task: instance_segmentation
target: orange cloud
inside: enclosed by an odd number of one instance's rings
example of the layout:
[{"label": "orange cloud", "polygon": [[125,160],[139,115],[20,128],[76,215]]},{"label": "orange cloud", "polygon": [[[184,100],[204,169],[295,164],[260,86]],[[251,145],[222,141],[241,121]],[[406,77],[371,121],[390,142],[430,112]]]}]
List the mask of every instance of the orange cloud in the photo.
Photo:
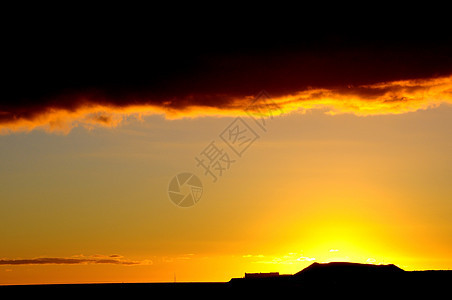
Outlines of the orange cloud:
[{"label": "orange cloud", "polygon": [[[452,103],[452,75],[444,77],[386,82],[365,85],[330,88],[312,88],[289,94],[273,97],[272,101],[278,111],[286,113],[295,112],[304,113],[311,110],[320,109],[331,115],[348,113],[360,116],[391,114],[400,114],[437,107],[443,103]],[[26,132],[38,129],[66,134],[76,127],[83,127],[89,130],[98,127],[115,127],[132,119],[141,120],[146,116],[158,114],[163,115],[168,119],[193,118],[205,116],[220,117],[224,116],[231,117],[242,115],[246,115],[245,110],[253,100],[254,96],[233,97],[229,98],[223,95],[218,104],[211,102],[207,105],[199,105],[203,101],[186,99],[183,105],[174,106],[170,100],[160,103],[153,102],[127,105],[114,105],[104,101],[100,103],[85,100],[78,106],[72,109],[51,107],[25,117],[14,115],[9,118],[10,112],[0,112],[0,134],[6,134],[16,132]]]},{"label": "orange cloud", "polygon": [[313,89],[286,96],[275,100],[287,111],[299,110],[304,111],[318,108],[327,109],[328,114],[350,113],[361,116],[388,114],[400,114],[425,109],[437,107],[442,103],[452,103],[452,76],[438,78],[409,80],[380,83],[355,87],[351,86],[345,88],[331,89]]}]

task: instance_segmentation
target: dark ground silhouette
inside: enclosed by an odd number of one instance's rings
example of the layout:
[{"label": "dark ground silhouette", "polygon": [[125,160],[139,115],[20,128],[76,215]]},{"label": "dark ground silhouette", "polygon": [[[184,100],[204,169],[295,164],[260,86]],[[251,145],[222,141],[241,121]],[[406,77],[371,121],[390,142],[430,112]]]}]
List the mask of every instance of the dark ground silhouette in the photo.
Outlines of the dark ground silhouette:
[{"label": "dark ground silhouette", "polygon": [[336,262],[321,264],[316,262],[294,275],[280,275],[276,273],[265,273],[249,274],[242,278],[234,278],[224,283],[145,283],[109,284],[75,284],[4,286],[0,287],[0,296],[9,294],[16,297],[22,294],[53,296],[64,298],[70,295],[78,297],[125,297],[156,298],[160,299],[177,296],[191,296],[204,298],[222,298],[226,297],[245,298],[260,296],[271,296],[276,298],[307,299],[313,296],[322,298],[328,296],[353,296],[367,298],[387,298],[425,295],[431,298],[434,294],[444,299],[452,286],[452,271],[405,271],[394,265],[376,265]]}]

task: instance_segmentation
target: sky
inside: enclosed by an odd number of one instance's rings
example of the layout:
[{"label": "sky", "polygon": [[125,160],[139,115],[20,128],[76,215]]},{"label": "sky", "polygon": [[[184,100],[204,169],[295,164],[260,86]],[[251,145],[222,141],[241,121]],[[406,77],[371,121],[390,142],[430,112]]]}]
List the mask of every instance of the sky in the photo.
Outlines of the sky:
[{"label": "sky", "polygon": [[[452,44],[449,38],[427,31],[360,34],[330,30],[321,34],[309,30],[293,35],[294,31],[238,31],[220,27],[214,37],[197,26],[162,32],[146,23],[146,40],[137,38],[145,31],[128,31],[121,27],[63,26],[64,30],[44,23],[36,28],[17,28],[23,34],[12,33],[3,61],[4,88],[0,108],[0,284],[121,282],[225,281],[248,272],[278,272],[291,275],[314,262],[344,261],[396,265],[406,270],[452,269],[452,211],[450,175],[452,170]],[[186,185],[182,191],[197,199],[189,205],[177,205],[169,192],[173,178],[183,172],[196,175],[203,187],[199,198]],[[215,164],[205,168],[214,150],[221,151]]]}]

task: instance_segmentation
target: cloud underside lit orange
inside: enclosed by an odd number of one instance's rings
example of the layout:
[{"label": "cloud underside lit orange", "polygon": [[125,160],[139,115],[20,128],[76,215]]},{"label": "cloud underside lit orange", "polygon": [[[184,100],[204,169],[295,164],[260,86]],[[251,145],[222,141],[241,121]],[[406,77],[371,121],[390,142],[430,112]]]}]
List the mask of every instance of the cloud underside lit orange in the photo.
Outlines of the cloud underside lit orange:
[{"label": "cloud underside lit orange", "polygon": [[[312,88],[285,95],[272,95],[270,90],[271,101],[278,107],[279,113],[305,113],[311,110],[319,109],[330,115],[349,113],[360,116],[400,114],[437,107],[443,103],[452,103],[452,75],[444,77],[385,82],[368,85],[331,88]],[[118,105],[108,104],[108,101],[97,102],[93,99],[84,98],[78,105],[71,109],[50,107],[26,117],[14,115],[10,112],[0,111],[0,133],[5,134],[40,129],[49,132],[68,133],[75,127],[83,127],[89,129],[97,127],[115,127],[131,119],[141,120],[145,116],[160,114],[168,119],[192,118],[209,116],[214,117],[232,117],[246,115],[245,109],[251,104],[256,95],[251,95],[240,97],[229,97],[222,94],[223,100],[217,105],[213,102],[206,105],[191,104],[189,100],[184,100],[184,105],[174,105],[170,100],[157,104],[151,101],[142,101],[128,105]],[[210,99],[215,97],[209,94]]]}]

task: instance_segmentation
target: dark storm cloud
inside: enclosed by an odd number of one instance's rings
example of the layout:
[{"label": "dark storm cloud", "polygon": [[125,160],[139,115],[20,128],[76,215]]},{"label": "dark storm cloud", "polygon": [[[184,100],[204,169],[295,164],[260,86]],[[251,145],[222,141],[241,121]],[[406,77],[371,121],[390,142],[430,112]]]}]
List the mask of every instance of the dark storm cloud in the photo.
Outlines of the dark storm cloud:
[{"label": "dark storm cloud", "polygon": [[[36,32],[32,28],[17,41],[7,42],[6,53],[2,58],[3,89],[2,101],[0,105],[0,126],[13,129],[16,124],[33,122],[54,111],[64,111],[71,114],[84,107],[96,105],[121,109],[133,106],[152,106],[165,110],[180,111],[192,107],[211,108],[225,110],[234,108],[238,99],[255,95],[264,88],[275,98],[291,95],[311,89],[324,89],[343,91],[372,98],[385,92],[381,89],[367,89],[362,86],[392,81],[435,78],[452,74],[452,38],[429,32],[370,32],[362,34],[331,29],[320,33],[301,27],[284,28],[255,25],[253,30],[247,30],[239,27],[205,31],[205,26],[194,27],[188,26],[165,31],[150,26],[138,31],[125,32],[116,27],[102,28],[70,28],[64,31]],[[113,121],[109,113],[96,113],[87,118],[93,122],[107,124]]]}]

